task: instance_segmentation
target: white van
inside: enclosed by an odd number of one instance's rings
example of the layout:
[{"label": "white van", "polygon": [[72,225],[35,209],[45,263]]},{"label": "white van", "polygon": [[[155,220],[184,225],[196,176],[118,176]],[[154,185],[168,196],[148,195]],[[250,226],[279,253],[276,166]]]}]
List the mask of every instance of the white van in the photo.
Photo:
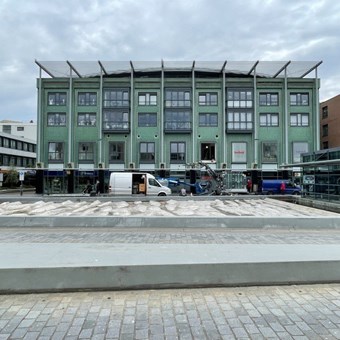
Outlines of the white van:
[{"label": "white van", "polygon": [[154,176],[148,173],[120,172],[112,172],[110,175],[109,190],[109,194],[116,195],[124,195],[141,194],[153,196],[166,196],[171,194],[171,189],[165,186],[163,186],[158,182]]}]

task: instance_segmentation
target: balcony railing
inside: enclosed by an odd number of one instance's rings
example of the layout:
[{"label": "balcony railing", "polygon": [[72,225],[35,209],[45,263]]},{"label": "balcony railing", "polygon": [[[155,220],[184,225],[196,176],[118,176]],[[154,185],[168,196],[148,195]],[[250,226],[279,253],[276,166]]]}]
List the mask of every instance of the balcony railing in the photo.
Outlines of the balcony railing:
[{"label": "balcony railing", "polygon": [[164,132],[169,133],[191,133],[192,129],[192,122],[190,121],[166,121],[164,124]]},{"label": "balcony railing", "polygon": [[125,133],[129,133],[130,131],[130,122],[126,121],[120,122],[109,122],[109,121],[103,123],[103,131],[108,132]]}]

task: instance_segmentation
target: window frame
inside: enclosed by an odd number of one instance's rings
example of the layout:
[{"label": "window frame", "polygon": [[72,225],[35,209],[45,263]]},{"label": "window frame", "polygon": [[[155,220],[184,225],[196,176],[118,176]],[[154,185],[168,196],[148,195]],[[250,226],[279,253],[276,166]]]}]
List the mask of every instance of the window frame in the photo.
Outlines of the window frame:
[{"label": "window frame", "polygon": [[[138,95],[138,105],[141,106],[157,106],[158,99],[157,92],[139,92]],[[144,98],[145,96],[144,101],[141,100],[143,96]],[[155,97],[154,99],[153,101],[153,97]]]},{"label": "window frame", "polygon": [[[199,92],[198,97],[198,105],[201,106],[217,106],[218,104],[218,93],[216,92]],[[216,96],[216,100],[215,100],[212,98]],[[201,100],[201,96],[202,98],[204,100]]]},{"label": "window frame", "polygon": [[47,115],[47,126],[50,127],[66,127],[66,113],[64,112],[48,112]]},{"label": "window frame", "polygon": [[[262,127],[279,127],[279,113],[270,112],[266,113],[264,112],[259,114],[259,126]],[[265,122],[262,121],[262,118],[265,117]],[[276,120],[277,123],[276,124],[273,118],[274,118],[275,116]]]},{"label": "window frame", "polygon": [[[309,113],[301,113],[291,112],[290,115],[290,127],[309,127]],[[303,123],[303,121],[306,116],[308,121],[307,124]],[[296,122],[293,122],[292,118],[296,117]]]},{"label": "window frame", "polygon": [[139,162],[142,163],[146,163],[150,164],[151,163],[155,163],[155,143],[153,142],[140,142],[139,145]]},{"label": "window frame", "polygon": [[[290,95],[290,106],[309,106],[309,93],[307,92],[291,92]],[[307,101],[305,102],[303,98],[305,98],[303,97],[307,96]],[[292,99],[295,97],[295,100]]]},{"label": "window frame", "polygon": [[[226,121],[227,127],[227,131],[249,132],[253,131],[254,126],[253,113],[252,111],[242,110],[228,110],[227,113]],[[245,120],[242,120],[242,115],[245,115]],[[230,120],[230,116],[232,116],[233,120]],[[245,128],[244,125],[242,128],[242,124],[245,124]],[[239,119],[237,119],[237,116],[239,116]],[[250,115],[250,121],[248,118]],[[249,126],[247,125],[250,124]]]},{"label": "window frame", "polygon": [[[109,164],[113,164],[124,163],[125,161],[125,142],[117,141],[110,141],[109,144]],[[113,154],[115,154],[118,156],[114,157],[113,158]]]},{"label": "window frame", "polygon": [[[95,92],[78,92],[78,103],[77,101],[78,106],[97,106],[97,93]],[[85,97],[82,102],[81,97],[81,96],[85,96]],[[94,96],[94,100],[93,98]]]},{"label": "window frame", "polygon": [[[277,163],[278,161],[278,142],[274,141],[262,141],[262,162],[265,163]],[[266,156],[267,152],[269,152],[269,156]],[[273,146],[274,148],[276,150],[273,150]]]},{"label": "window frame", "polygon": [[[178,141],[172,141],[174,142],[170,142],[170,163],[175,164],[185,164],[186,162],[186,142]],[[175,152],[173,152],[173,148],[175,147]],[[176,154],[176,157],[172,157],[175,156]]]},{"label": "window frame", "polygon": [[226,100],[227,104],[226,106],[229,110],[229,108],[238,109],[253,109],[254,105],[254,99],[253,90],[249,88],[229,88],[228,90],[227,88]]},{"label": "window frame", "polygon": [[[260,92],[259,95],[259,106],[279,106],[279,93],[277,92]],[[276,96],[276,100],[274,99]],[[262,96],[262,101],[261,99]]]},{"label": "window frame", "polygon": [[[77,117],[77,126],[80,127],[95,127],[97,122],[97,113],[95,112],[78,112]],[[80,124],[81,122],[80,120],[81,116],[84,116],[84,124]],[[93,117],[94,115],[94,119],[93,121]]]},{"label": "window frame", "polygon": [[66,106],[67,104],[67,92],[48,92],[47,96],[47,100],[48,106]]},{"label": "window frame", "polygon": [[[64,162],[64,142],[57,142],[53,141],[55,142],[48,142],[48,161],[52,163],[59,163]],[[54,143],[54,146],[55,144],[54,151],[50,151],[51,147]],[[62,147],[58,150],[57,146],[61,146]],[[54,157],[50,157],[51,155],[55,155]],[[59,157],[57,157],[57,154],[59,154]]]},{"label": "window frame", "polygon": [[191,91],[190,89],[166,88],[168,89],[165,89],[165,103],[164,107],[167,108],[192,108]]},{"label": "window frame", "polygon": [[[78,159],[79,163],[88,162],[94,162],[95,158],[95,143],[93,142],[79,142],[78,145]],[[88,149],[84,151],[84,147]],[[84,155],[84,157],[81,157],[81,155]]]},{"label": "window frame", "polygon": [[[155,112],[138,112],[138,127],[157,127],[157,113]],[[144,115],[144,119],[142,119],[143,117]],[[146,121],[145,122],[145,123],[142,122]]]},{"label": "window frame", "polygon": [[218,127],[218,113],[214,112],[200,112],[199,115],[199,127]]},{"label": "window frame", "polygon": [[104,109],[111,108],[129,108],[130,106],[130,93],[129,89],[125,88],[105,88],[103,91],[103,107]]}]

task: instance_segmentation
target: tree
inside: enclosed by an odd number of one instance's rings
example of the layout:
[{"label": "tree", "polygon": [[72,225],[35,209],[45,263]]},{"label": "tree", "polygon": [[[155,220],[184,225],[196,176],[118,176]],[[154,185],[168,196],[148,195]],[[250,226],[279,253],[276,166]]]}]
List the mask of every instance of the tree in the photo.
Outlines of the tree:
[{"label": "tree", "polygon": [[15,168],[12,168],[7,172],[6,177],[4,182],[6,185],[7,186],[11,188],[16,186],[18,182],[19,177],[18,172]]}]

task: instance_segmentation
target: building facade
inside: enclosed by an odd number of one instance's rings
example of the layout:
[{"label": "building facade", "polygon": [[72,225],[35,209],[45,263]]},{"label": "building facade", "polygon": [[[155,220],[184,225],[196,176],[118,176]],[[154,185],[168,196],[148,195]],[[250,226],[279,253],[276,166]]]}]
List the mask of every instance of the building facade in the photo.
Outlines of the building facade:
[{"label": "building facade", "polygon": [[334,148],[340,146],[340,137],[339,133],[340,127],[340,94],[328,100],[320,103],[320,123],[321,141],[320,148],[323,149]]},{"label": "building facade", "polygon": [[[40,71],[38,82],[38,142],[37,165],[43,170],[44,190],[53,188],[52,182],[57,178],[61,181],[60,188],[69,192],[79,192],[86,181],[101,177],[104,186],[111,171],[124,171],[134,169],[156,173],[160,171],[183,176],[190,167],[199,161],[207,162],[213,169],[227,171],[244,171],[255,168],[264,171],[277,171],[282,164],[299,162],[301,153],[319,149],[319,80],[317,76],[317,68],[322,62],[157,62],[36,62]],[[315,77],[306,77],[315,69]],[[42,76],[43,71],[48,77]]]},{"label": "building facade", "polygon": [[1,132],[13,135],[32,140],[32,141],[36,141],[37,137],[37,125],[34,121],[24,122],[15,121],[7,120],[4,120],[0,121],[0,132]]}]

